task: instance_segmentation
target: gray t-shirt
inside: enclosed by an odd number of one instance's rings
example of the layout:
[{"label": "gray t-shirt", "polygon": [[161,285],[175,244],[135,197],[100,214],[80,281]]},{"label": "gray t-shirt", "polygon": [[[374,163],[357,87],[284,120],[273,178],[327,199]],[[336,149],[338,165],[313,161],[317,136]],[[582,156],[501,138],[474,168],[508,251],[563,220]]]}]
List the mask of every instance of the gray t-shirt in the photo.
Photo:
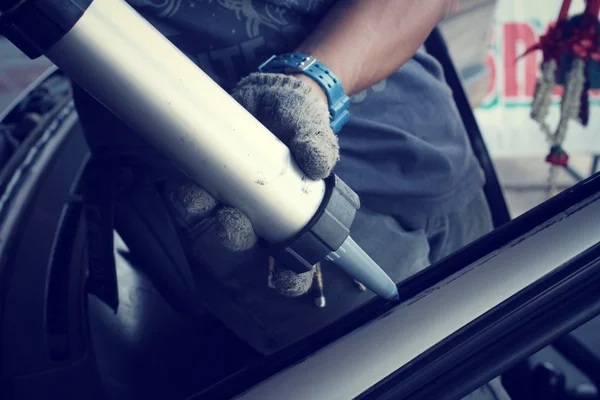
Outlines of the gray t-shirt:
[{"label": "gray t-shirt", "polygon": [[[340,131],[341,160],[334,171],[359,194],[363,206],[379,213],[412,219],[446,214],[467,204],[482,187],[484,178],[472,151],[453,100],[451,91],[444,81],[443,72],[437,61],[421,50],[397,72],[370,88],[352,97],[350,122]],[[242,77],[255,70],[259,64],[273,54],[293,51],[336,0],[127,0],[219,84],[228,91]]]}]

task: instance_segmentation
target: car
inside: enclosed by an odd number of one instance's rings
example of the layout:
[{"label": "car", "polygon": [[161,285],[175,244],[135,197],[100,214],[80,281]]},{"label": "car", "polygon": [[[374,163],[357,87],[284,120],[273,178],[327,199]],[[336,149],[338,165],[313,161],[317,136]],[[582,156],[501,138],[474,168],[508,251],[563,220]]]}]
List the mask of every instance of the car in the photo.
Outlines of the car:
[{"label": "car", "polygon": [[[529,379],[529,369],[521,363],[535,352],[600,314],[600,298],[597,294],[600,264],[600,178],[597,174],[511,221],[502,192],[471,107],[478,101],[477,90],[467,91],[463,83],[475,59],[455,67],[441,28],[433,31],[425,46],[442,64],[473,146],[487,176],[485,192],[491,206],[496,230],[398,285],[402,301],[394,304],[378,298],[323,330],[270,356],[257,354],[236,337],[216,318],[209,316],[201,324],[184,317],[165,301],[148,278],[145,266],[137,265],[117,229],[89,237],[82,207],[84,185],[92,184],[88,168],[90,159],[69,88],[69,77],[53,67],[31,85],[0,117],[0,128],[10,142],[0,173],[0,369],[2,399],[118,399],[155,398],[182,399],[258,398],[331,399],[459,399],[502,373],[513,397],[531,389],[546,390],[532,378],[521,383],[515,376]],[[89,241],[109,238],[114,240],[114,261],[117,267],[121,305],[116,313],[87,291]]]}]

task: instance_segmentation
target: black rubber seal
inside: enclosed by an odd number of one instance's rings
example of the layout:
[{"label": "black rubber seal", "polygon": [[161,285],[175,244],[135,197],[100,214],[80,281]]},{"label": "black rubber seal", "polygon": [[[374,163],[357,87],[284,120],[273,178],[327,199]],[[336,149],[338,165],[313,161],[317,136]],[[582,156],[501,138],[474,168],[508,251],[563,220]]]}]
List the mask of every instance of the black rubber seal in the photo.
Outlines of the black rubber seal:
[{"label": "black rubber seal", "polygon": [[2,4],[2,13],[0,17],[0,34],[3,35],[31,59],[37,58],[44,54],[58,42],[79,20],[93,0],[30,0],[18,1],[10,0]]}]

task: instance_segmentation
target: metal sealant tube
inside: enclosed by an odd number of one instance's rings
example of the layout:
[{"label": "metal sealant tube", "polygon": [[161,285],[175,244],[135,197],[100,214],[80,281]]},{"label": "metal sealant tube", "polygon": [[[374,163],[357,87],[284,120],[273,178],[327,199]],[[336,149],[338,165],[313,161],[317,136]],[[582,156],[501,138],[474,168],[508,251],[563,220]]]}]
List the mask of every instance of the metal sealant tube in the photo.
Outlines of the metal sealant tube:
[{"label": "metal sealant tube", "polygon": [[[324,180],[310,180],[299,168],[287,147],[146,20],[124,1],[93,0],[77,21],[45,54],[48,58],[101,103],[168,157],[192,179],[224,203],[239,209],[252,221],[255,232],[262,238],[273,244],[283,243],[301,233],[325,204],[326,184]],[[390,278],[348,235],[339,248],[331,252],[327,258],[376,293],[388,299],[395,299],[398,295],[396,286]]]},{"label": "metal sealant tube", "polygon": [[236,207],[249,217],[258,235],[269,242],[278,243],[293,237],[312,219],[324,198],[325,184],[323,180],[312,180],[306,177],[294,161],[288,148],[157,30],[124,1],[94,0],[75,25],[45,55],[100,102],[152,144],[173,160],[191,179],[200,184],[223,203]]}]

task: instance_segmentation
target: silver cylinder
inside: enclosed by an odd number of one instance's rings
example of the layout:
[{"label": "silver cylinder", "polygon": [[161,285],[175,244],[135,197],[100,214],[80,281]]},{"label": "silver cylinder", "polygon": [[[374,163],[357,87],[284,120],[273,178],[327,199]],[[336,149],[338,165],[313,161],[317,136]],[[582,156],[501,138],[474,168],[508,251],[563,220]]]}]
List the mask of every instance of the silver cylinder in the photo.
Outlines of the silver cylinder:
[{"label": "silver cylinder", "polygon": [[95,0],[74,27],[54,46],[45,55],[83,88],[154,146],[167,156],[192,179],[224,203],[238,208],[250,218],[258,235],[271,243],[284,241],[299,232],[315,214],[324,197],[325,185],[323,180],[314,181],[305,176],[294,161],[288,148],[128,4],[121,0]]}]

